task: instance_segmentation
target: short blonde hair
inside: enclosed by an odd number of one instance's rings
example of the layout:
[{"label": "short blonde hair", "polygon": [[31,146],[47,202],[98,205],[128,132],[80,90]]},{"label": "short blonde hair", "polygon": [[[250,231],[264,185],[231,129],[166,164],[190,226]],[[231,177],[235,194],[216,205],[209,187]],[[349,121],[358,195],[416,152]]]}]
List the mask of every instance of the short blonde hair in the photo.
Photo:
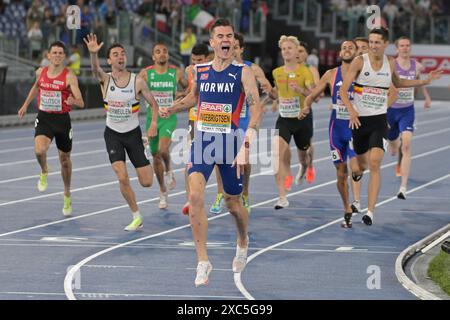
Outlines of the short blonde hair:
[{"label": "short blonde hair", "polygon": [[299,47],[300,45],[300,43],[297,37],[293,36],[290,36],[282,35],[279,40],[278,45],[280,49],[282,44],[282,43],[288,41],[290,41],[295,44],[295,46]]}]

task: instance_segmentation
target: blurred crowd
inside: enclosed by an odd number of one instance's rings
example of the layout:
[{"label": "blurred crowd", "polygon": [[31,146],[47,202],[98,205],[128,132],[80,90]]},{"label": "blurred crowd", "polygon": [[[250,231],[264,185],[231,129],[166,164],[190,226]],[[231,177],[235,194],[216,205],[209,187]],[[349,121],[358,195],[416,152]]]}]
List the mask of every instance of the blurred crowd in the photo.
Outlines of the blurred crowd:
[{"label": "blurred crowd", "polygon": [[[154,26],[154,20],[157,14],[163,17],[165,23],[157,27],[159,31],[170,34],[174,28],[179,28],[179,23],[181,19],[182,6],[196,5],[213,16],[229,17],[237,9],[240,13],[241,32],[246,32],[249,28],[249,14],[251,10],[255,11],[262,6],[267,10],[266,1],[258,0],[231,0],[227,1],[215,0],[0,0],[0,36],[20,38],[22,44],[28,47],[31,58],[35,59],[40,52],[55,40],[60,40],[69,45],[74,43],[83,46],[82,40],[88,33],[93,32],[100,34],[100,38],[105,37],[111,37],[113,42],[118,36],[117,18],[121,12],[132,12],[140,17],[148,19],[149,25]],[[75,37],[66,27],[66,12],[69,5],[77,5],[81,10],[81,29],[77,31]]]}]

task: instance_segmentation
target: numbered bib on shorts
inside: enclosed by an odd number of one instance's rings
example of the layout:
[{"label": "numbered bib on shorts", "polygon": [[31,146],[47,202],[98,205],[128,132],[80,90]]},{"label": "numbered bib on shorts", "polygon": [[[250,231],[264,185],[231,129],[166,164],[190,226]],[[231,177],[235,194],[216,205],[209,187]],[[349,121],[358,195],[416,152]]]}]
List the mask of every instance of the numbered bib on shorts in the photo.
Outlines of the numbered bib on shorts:
[{"label": "numbered bib on shorts", "polygon": [[411,106],[414,102],[414,88],[399,88],[398,90],[398,94],[396,103],[403,104],[411,104]]},{"label": "numbered bib on shorts", "polygon": [[200,111],[199,118],[197,124],[197,128],[199,131],[213,133],[231,133],[232,109],[232,105],[228,104],[214,103],[202,102],[200,106]]},{"label": "numbered bib on shorts", "polygon": [[364,87],[363,86],[360,100],[360,104],[364,107],[369,108],[367,109],[379,110],[385,108],[387,105],[387,96],[388,90],[382,88],[368,87]]},{"label": "numbered bib on shorts", "polygon": [[152,93],[159,107],[162,107],[167,108],[172,107],[173,103],[173,93],[168,91],[152,91]]},{"label": "numbered bib on shorts", "polygon": [[279,110],[281,117],[286,118],[297,118],[300,110],[300,101],[299,97],[293,97],[291,98],[279,98]]},{"label": "numbered bib on shorts", "polygon": [[337,104],[333,104],[333,109],[336,110],[336,119],[345,120],[349,120],[350,118],[350,116],[347,107],[344,105]]},{"label": "numbered bib on shorts", "polygon": [[131,118],[132,112],[132,105],[125,101],[119,101],[109,100],[108,103],[107,117],[113,122],[123,122],[127,121]]},{"label": "numbered bib on shorts", "polygon": [[338,161],[342,161],[340,154],[336,149],[334,149],[330,151],[331,153],[331,157],[333,162]]},{"label": "numbered bib on shorts", "polygon": [[52,91],[42,90],[41,88],[40,95],[40,104],[39,109],[43,111],[52,112],[57,112],[62,111],[62,95],[61,91]]}]

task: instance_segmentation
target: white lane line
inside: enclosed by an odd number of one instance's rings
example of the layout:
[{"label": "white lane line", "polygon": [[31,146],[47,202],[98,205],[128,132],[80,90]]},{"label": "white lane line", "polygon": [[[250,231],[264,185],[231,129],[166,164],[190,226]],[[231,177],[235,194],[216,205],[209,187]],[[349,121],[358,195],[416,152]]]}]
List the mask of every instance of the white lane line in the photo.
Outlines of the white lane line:
[{"label": "white lane line", "polygon": [[[255,253],[248,257],[247,263],[247,267],[250,262],[260,255],[281,246],[304,237],[338,223],[344,219],[340,218],[308,231],[286,240],[277,243]],[[249,300],[256,300],[248,291],[244,286],[241,279],[241,273],[234,274],[234,279],[236,286],[241,293]],[[434,184],[442,181],[450,177],[450,173],[444,176],[433,180],[429,182],[421,185],[406,192],[408,194],[410,194]],[[378,207],[398,199],[395,195],[392,197],[376,204],[376,207]],[[367,208],[361,211],[363,212],[367,211]]]},{"label": "white lane line", "polygon": [[[96,243],[85,242],[81,243],[62,243],[58,244],[40,243],[0,243],[0,247],[31,247],[44,248],[49,247],[60,248],[62,247],[79,249],[84,248],[108,248],[115,245],[119,245],[122,243]],[[314,248],[316,249],[298,248],[297,249],[291,248],[275,248],[270,251],[277,252],[312,252],[335,253],[362,253],[385,254],[394,254],[398,255],[400,251],[383,251],[377,250],[369,251],[369,249],[362,248],[342,250],[336,249],[322,249]],[[186,251],[193,251],[195,247],[191,246],[163,245],[157,244],[135,244],[126,246],[127,248],[148,250],[150,248],[163,250],[168,249]],[[220,250],[225,251],[236,251],[236,245],[226,246],[208,246],[208,251],[216,251]],[[85,265],[82,267],[91,267],[104,268],[106,269],[115,267],[108,265]],[[250,247],[249,252],[257,251],[265,249],[265,247]],[[138,268],[138,266],[123,266],[123,268],[128,267]],[[185,268],[191,270],[195,270],[195,268]],[[218,270],[215,267],[214,270]]]},{"label": "white lane line", "polygon": [[[186,225],[164,231],[159,233],[136,239],[132,241],[123,243],[101,251],[84,259],[71,268],[66,275],[64,282],[64,288],[68,299],[72,300],[76,300],[76,299],[72,290],[72,286],[73,278],[77,271],[84,265],[90,261],[104,254],[119,248],[139,242],[184,229],[190,227],[190,223]],[[336,183],[337,179],[295,192],[287,195],[289,197],[303,193]],[[446,147],[440,148],[426,153],[413,156],[412,159],[415,159],[438,152],[449,149],[450,145]],[[277,200],[279,198],[277,197],[250,206],[251,208],[258,207]],[[223,217],[229,214],[228,212],[207,219],[210,221]],[[382,169],[396,165],[396,161],[381,166]],[[391,201],[398,198],[393,197],[379,203],[380,205]],[[326,225],[323,228],[343,220],[340,218]],[[407,194],[414,192],[417,188],[407,191]],[[240,281],[240,273],[239,277],[238,281]],[[236,281],[236,274],[235,276],[235,283]],[[241,287],[245,290],[245,288]]]},{"label": "white lane line", "polygon": [[[74,217],[55,221],[39,225],[21,229],[1,234],[0,233],[0,237],[11,235],[37,229],[70,221],[101,214],[121,209],[127,208],[127,205],[123,205],[114,207],[97,211],[90,213]],[[445,150],[450,148],[450,146],[440,148],[432,151],[417,155],[413,156],[412,159],[416,159]],[[159,200],[159,196],[151,199],[140,201],[139,200],[138,205]],[[180,195],[185,194],[185,191],[181,191],[176,193],[168,195],[172,197]],[[262,175],[264,175],[268,172],[261,172],[256,174],[252,174],[251,177]],[[217,183],[206,185],[206,189],[208,189],[216,186]],[[313,187],[301,190],[302,192],[317,189],[316,187]],[[269,200],[259,204],[259,207],[269,203],[274,200]],[[315,162],[323,161],[330,158],[329,157],[325,157],[317,160]],[[331,184],[336,182],[336,180],[333,180],[325,184],[319,186],[323,186]],[[390,163],[381,167],[383,168],[387,166],[393,166],[395,162]],[[297,164],[290,167],[294,168],[300,166]],[[1,206],[12,203],[4,203],[0,205]],[[81,189],[92,188],[92,187],[81,188]],[[15,204],[21,200],[17,200],[19,201],[14,201]],[[62,191],[56,194],[62,194]],[[46,197],[44,196],[40,196],[39,198]],[[32,197],[35,199],[39,197]],[[111,182],[107,184],[113,184]],[[73,193],[76,189],[72,191]]]},{"label": "white lane line", "polygon": [[[73,172],[77,172],[82,171],[107,167],[109,168],[112,165],[106,160],[104,164],[95,165],[73,169]],[[3,180],[0,180],[0,184],[13,182],[25,180],[30,179],[34,179],[39,177],[39,175],[30,175],[27,176],[15,178]],[[262,151],[258,153],[253,153],[250,155],[250,159],[255,159],[258,155],[263,154],[267,154],[267,152],[263,153]],[[315,142],[316,145],[323,144],[329,140],[322,140]],[[57,175],[61,173],[58,171],[52,171],[47,175]],[[179,154],[177,150],[170,153],[172,157]],[[266,141],[269,139],[264,138],[259,140],[259,142]],[[34,163],[37,160],[25,160],[25,161]],[[57,157],[50,157],[47,159],[60,159]],[[107,152],[103,149],[97,149],[101,152]],[[291,151],[295,149],[295,147],[291,147]],[[10,162],[9,164],[14,164],[14,162]],[[188,149],[183,151],[188,152]],[[184,164],[183,167],[184,169]]]},{"label": "white lane line", "polygon": [[[188,298],[203,299],[241,299],[242,297],[238,296],[216,295],[175,295],[153,294],[125,293],[112,293],[90,292],[81,292],[80,295],[85,298],[103,298],[126,297],[141,297],[164,298],[173,298],[184,299]],[[65,296],[65,293],[43,292],[17,292],[11,291],[9,292],[0,292],[0,295],[24,295],[49,296]]]},{"label": "white lane line", "polygon": [[[67,222],[105,213],[121,209],[128,208],[128,204],[119,206],[109,208],[78,216],[55,221],[39,225],[21,229],[1,234],[0,233],[0,237],[6,236],[23,232],[41,228],[49,226]],[[150,199],[137,202],[138,205],[148,203],[159,200],[159,196]],[[249,177],[254,177],[268,174],[272,171],[264,171],[259,173],[253,174]],[[185,191],[181,191],[176,193],[170,194],[167,196],[173,197],[187,193]],[[206,189],[210,189],[218,185],[216,183],[206,185]],[[316,160],[316,162],[325,161],[331,158],[328,156]],[[300,166],[297,164],[290,167],[293,168]],[[5,205],[9,203],[4,203],[0,205],[1,206]],[[111,182],[107,184],[118,183],[116,182]],[[180,168],[180,170],[184,170],[184,168]],[[28,197],[27,201],[31,199]],[[20,200],[14,202],[16,203],[20,201]],[[93,188],[92,186],[88,188]],[[59,194],[64,194],[60,192]],[[70,192],[74,192],[74,190]]]},{"label": "white lane line", "polygon": [[[0,207],[20,203],[35,200],[47,198],[60,195],[63,195],[64,191],[59,191],[61,192],[56,192],[48,194],[21,199],[0,203]],[[112,181],[89,186],[73,189],[72,188],[71,193],[88,190],[118,184],[117,180]],[[326,157],[320,158],[314,161],[316,163],[324,161],[331,157],[327,156]],[[184,172],[185,168],[183,167],[173,170],[174,173],[180,172]],[[260,153],[250,155],[250,159],[254,159],[264,152],[258,152]],[[315,142],[315,146],[320,144],[325,143],[329,140],[323,140],[321,141]],[[262,175],[270,173],[269,171],[265,171],[255,175]],[[138,179],[138,177],[130,178],[130,181],[134,181]],[[99,166],[106,166],[110,167],[110,163]],[[300,166],[298,164],[291,166],[294,167]],[[297,147],[291,147],[291,150],[293,150]],[[58,172],[50,173],[51,174],[58,174]],[[10,179],[6,181],[12,181]],[[4,183],[1,180],[0,183]],[[99,167],[98,165],[94,167]]]},{"label": "white lane line", "polygon": [[[26,176],[15,178],[3,180],[0,180],[0,184],[4,184],[7,183],[20,181],[39,178],[39,175],[29,175],[31,176]],[[73,169],[72,172],[79,172],[87,170],[96,169],[106,167],[111,167],[111,163],[104,163],[106,164],[95,165],[77,168]],[[48,172],[48,176],[58,175],[62,174],[58,171]]]},{"label": "white lane line", "polygon": [[[30,146],[16,148],[4,149],[0,150],[0,154],[7,153],[23,151],[34,150],[34,145],[28,145]],[[87,144],[97,142],[103,142],[104,140],[103,138],[99,138],[97,139],[91,139],[78,141],[76,142],[76,146],[84,144]],[[56,152],[56,145],[52,143],[49,150],[52,153],[54,149]],[[100,149],[95,149],[98,150]]]},{"label": "white lane line", "polygon": [[[34,145],[27,147],[16,148],[10,149],[4,149],[0,150],[0,154],[4,153],[8,153],[18,151],[34,150]],[[420,124],[421,128],[424,125],[430,124],[443,121],[447,121],[450,117],[450,116],[446,117],[441,117],[437,119],[431,120],[421,121]],[[33,163],[37,160],[34,159],[25,160],[14,162],[0,163],[0,167],[3,166],[7,166],[16,164]],[[96,153],[105,152],[104,148],[100,149],[96,149],[88,152],[72,153],[71,156],[73,157]],[[77,145],[95,142],[100,142],[105,140],[100,138],[101,139],[92,139],[88,140],[76,141]],[[319,129],[314,130],[315,133],[323,132],[328,130],[327,126]],[[437,133],[442,133],[450,130],[448,128],[440,131]],[[313,120],[319,122],[327,119],[323,118],[320,119],[315,119]],[[51,160],[58,159],[58,156],[54,157],[50,157],[47,159]],[[52,147],[54,146],[52,143]]]},{"label": "white lane line", "polygon": [[[75,153],[71,154],[71,158],[81,156],[89,155],[94,154],[103,153],[107,154],[106,150],[104,149],[96,149],[96,150],[84,152]],[[31,159],[29,160],[16,161],[10,162],[0,163],[0,167],[4,167],[14,165],[24,164],[31,163],[35,163],[37,159]],[[59,159],[59,156],[50,156],[52,157],[47,157],[47,160],[52,160]]]},{"label": "white lane line", "polygon": [[[55,193],[38,196],[1,203],[0,207],[2,206],[44,198],[47,198],[53,196],[62,195],[64,192],[57,192]],[[72,194],[74,192],[83,191],[106,186],[111,185],[118,184],[117,180],[112,181],[101,184],[93,185],[87,187],[79,188],[71,190]],[[435,131],[415,136],[415,140],[422,138],[427,137],[434,135],[438,135],[446,131],[450,131],[450,128],[446,129]],[[5,180],[0,180],[0,184],[10,182],[40,177],[37,174],[32,176]],[[75,169],[72,171],[80,171],[84,170],[97,168],[102,167],[108,167],[111,165],[109,163],[105,164]],[[318,141],[314,142],[316,146],[320,144],[327,143],[328,139]],[[328,158],[327,157],[314,160],[315,163],[322,161]],[[251,155],[251,159],[263,153],[259,151],[259,153]],[[184,171],[184,167],[172,171],[177,172]],[[48,175],[54,175],[59,174],[59,172],[52,172]],[[129,179],[132,181],[137,180],[137,176]],[[292,151],[296,148],[295,146],[290,148]]]}]

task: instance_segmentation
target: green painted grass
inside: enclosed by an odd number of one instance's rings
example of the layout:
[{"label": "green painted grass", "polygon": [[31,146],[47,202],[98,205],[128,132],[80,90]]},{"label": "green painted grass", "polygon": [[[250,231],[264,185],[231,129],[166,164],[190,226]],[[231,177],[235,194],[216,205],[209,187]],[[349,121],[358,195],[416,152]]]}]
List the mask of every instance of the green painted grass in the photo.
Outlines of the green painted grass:
[{"label": "green painted grass", "polygon": [[434,258],[430,264],[428,271],[428,276],[440,286],[443,290],[445,292],[450,296],[450,254],[446,253],[447,252],[440,251],[439,255]]}]

